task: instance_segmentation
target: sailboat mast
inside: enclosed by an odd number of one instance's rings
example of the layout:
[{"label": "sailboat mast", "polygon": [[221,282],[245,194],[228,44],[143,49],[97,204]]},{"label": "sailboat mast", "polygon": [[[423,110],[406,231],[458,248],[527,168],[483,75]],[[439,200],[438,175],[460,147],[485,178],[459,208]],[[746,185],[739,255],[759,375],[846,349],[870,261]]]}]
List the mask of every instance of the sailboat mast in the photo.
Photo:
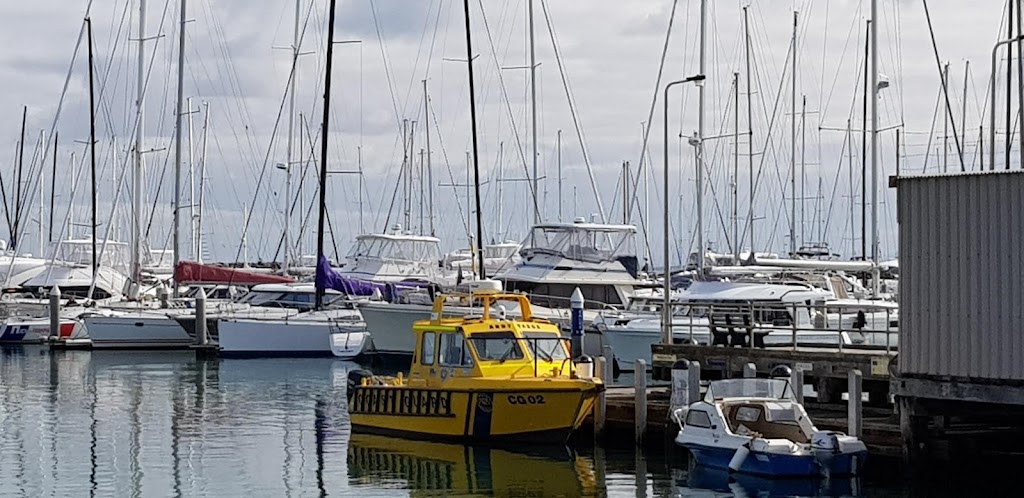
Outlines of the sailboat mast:
[{"label": "sailboat mast", "polygon": [[59,132],[55,132],[54,137],[53,161],[51,173],[50,198],[50,211],[48,225],[48,241],[52,243],[53,235],[53,230],[55,194],[57,164],[58,146]]},{"label": "sailboat mast", "polygon": [[[948,127],[949,115],[948,111],[943,113],[944,118],[943,125],[943,153],[942,157],[943,173],[948,173]],[[943,72],[943,88],[948,88],[949,64],[948,62],[944,65]]]},{"label": "sailboat mast", "polygon": [[432,175],[430,132],[429,97],[427,89],[427,80],[423,79],[424,99],[424,122],[426,149],[426,167],[428,179],[429,233],[431,236],[435,236],[433,191],[434,189]]},{"label": "sailboat mast", "polygon": [[[131,262],[131,273],[129,283],[129,298],[137,298],[141,279],[142,251],[143,247],[142,234],[142,213],[143,207],[142,200],[144,164],[143,159],[143,140],[145,125],[143,105],[145,86],[145,53],[146,31],[146,0],[139,0],[138,51],[136,116],[135,153],[135,169],[133,177],[132,249]],[[180,106],[177,120],[180,124]]]},{"label": "sailboat mast", "polygon": [[805,218],[806,204],[807,197],[806,196],[806,95],[802,95],[801,122],[801,153],[800,192],[800,244],[806,244],[806,222]]},{"label": "sailboat mast", "polygon": [[532,168],[532,196],[534,212],[534,224],[540,224],[540,218],[539,207],[537,202],[538,190],[538,183],[539,179],[538,175],[537,130],[536,82],[536,66],[534,28],[534,14],[533,10],[534,0],[529,0],[528,4],[530,59],[530,77],[531,99],[531,120]]},{"label": "sailboat mast", "polygon": [[558,210],[559,216],[558,221],[560,222],[564,220],[563,205],[563,189],[561,151],[561,140],[562,130],[558,129],[556,136],[556,146],[557,164],[558,186],[557,190],[558,192]]},{"label": "sailboat mast", "polygon": [[23,163],[25,143],[25,135],[27,115],[27,106],[23,106],[23,113],[19,145],[19,154],[16,173],[15,194],[15,213],[13,223],[13,230],[11,236],[11,249],[16,251],[18,235],[20,231],[22,188],[22,181]]},{"label": "sailboat mast", "polygon": [[871,48],[871,85],[872,91],[871,106],[872,178],[871,207],[872,215],[872,240],[871,255],[873,264],[872,277],[872,287],[873,295],[877,296],[879,292],[879,280],[880,274],[878,265],[879,261],[878,198],[878,179],[879,175],[878,152],[878,108],[877,104],[879,91],[878,83],[877,16],[877,0],[871,0],[871,34],[870,38]]},{"label": "sailboat mast", "polygon": [[749,233],[749,242],[751,250],[751,255],[754,255],[756,247],[754,237],[754,202],[755,182],[753,162],[753,142],[752,119],[752,106],[751,49],[748,16],[748,6],[743,6],[744,20],[746,71],[747,95],[748,153],[749,197],[748,215]]},{"label": "sailboat mast", "polygon": [[870,56],[870,39],[873,35],[871,27],[872,19],[867,21],[867,30],[865,42],[864,77],[862,112],[862,126],[861,133],[862,137],[861,158],[862,165],[861,180],[861,258],[866,261],[868,257],[867,246],[867,186],[868,182],[867,173],[867,123],[868,101],[869,97],[868,88],[869,80],[868,71],[868,67]]},{"label": "sailboat mast", "polygon": [[[180,223],[181,199],[182,133],[182,113],[185,37],[186,15],[186,8],[187,0],[181,0],[179,26],[179,43],[177,85],[176,118],[175,133],[175,164],[174,187],[173,218],[173,268],[177,268],[181,259]],[[179,296],[179,283],[175,279],[173,291],[174,298]]]},{"label": "sailboat mast", "polygon": [[[88,49],[89,61],[90,120],[90,152],[91,174],[91,238],[92,245],[91,250],[91,268],[92,282],[87,298],[92,300],[92,293],[98,274],[98,256],[96,232],[97,228],[97,214],[96,203],[97,199],[96,184],[96,123],[95,87],[94,50],[91,18],[86,18],[89,43]],[[74,167],[74,154],[72,154],[72,163]]]},{"label": "sailboat mast", "polygon": [[[698,81],[698,127],[697,138],[699,142],[696,149],[696,185],[697,197],[696,201],[698,272],[702,276],[704,272],[705,257],[703,208],[704,182],[703,148],[705,116],[705,86],[703,81]],[[699,75],[706,75],[706,34],[707,0],[701,0],[700,7]],[[665,261],[667,276],[669,269],[669,261]]]},{"label": "sailboat mast", "polygon": [[[328,173],[328,145],[332,70],[335,22],[336,0],[330,0],[325,77],[322,132],[321,145],[321,154],[319,182],[319,210],[317,240],[317,264],[319,265],[324,256],[324,237],[326,213],[326,180]],[[324,289],[318,285],[315,294],[315,309],[321,309],[323,304]]]},{"label": "sailboat mast", "polygon": [[740,252],[738,216],[738,181],[739,159],[739,73],[734,71],[734,133],[733,137],[734,145],[734,166],[732,186],[732,217],[734,261],[738,263],[740,256]]},{"label": "sailboat mast", "polygon": [[291,260],[291,228],[292,176],[295,109],[295,98],[298,74],[297,67],[299,56],[300,32],[301,0],[296,0],[293,35],[292,54],[292,64],[289,91],[288,132],[286,148],[285,175],[285,194],[283,198],[284,208],[283,212],[284,218],[284,249],[282,259],[282,273],[287,274]]},{"label": "sailboat mast", "polygon": [[196,238],[197,223],[196,214],[196,181],[195,176],[196,172],[194,156],[194,125],[193,118],[192,97],[186,99],[188,127],[188,150],[189,172],[189,224],[190,228],[191,256],[193,261],[197,261]]},{"label": "sailboat mast", "polygon": [[487,278],[484,262],[482,227],[482,218],[478,145],[474,74],[473,69],[473,58],[471,28],[469,4],[469,0],[463,0],[464,8],[467,60],[469,96],[470,100],[471,133],[472,137],[472,162],[473,166],[476,214],[476,239],[479,277],[482,280]]},{"label": "sailboat mast", "polygon": [[203,231],[202,224],[204,215],[205,197],[207,154],[207,145],[209,125],[209,102],[203,102],[204,119],[202,137],[202,148],[200,158],[200,178],[198,208],[198,215],[196,223],[195,241],[196,251],[196,261],[203,264]]},{"label": "sailboat mast", "polygon": [[797,195],[796,188],[796,98],[797,56],[797,40],[798,12],[794,11],[793,16],[793,30],[791,48],[792,52],[791,77],[791,168],[790,172],[791,188],[790,237],[790,254],[792,258],[796,251],[795,223],[796,217],[796,199]]}]

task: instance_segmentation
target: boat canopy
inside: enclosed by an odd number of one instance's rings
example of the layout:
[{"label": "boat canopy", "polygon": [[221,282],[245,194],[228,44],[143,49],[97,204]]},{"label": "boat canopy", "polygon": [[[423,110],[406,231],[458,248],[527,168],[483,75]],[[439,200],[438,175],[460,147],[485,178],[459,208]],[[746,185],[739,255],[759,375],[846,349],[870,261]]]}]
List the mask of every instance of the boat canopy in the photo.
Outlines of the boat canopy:
[{"label": "boat canopy", "polygon": [[632,225],[614,225],[587,223],[574,223],[570,224],[543,224],[534,226],[525,244],[529,251],[556,255],[570,259],[597,263],[613,261],[619,261],[623,258],[636,258],[638,253],[635,239],[636,227]]},{"label": "boat canopy", "polygon": [[[52,242],[48,243],[46,256],[48,260],[64,262],[79,265],[92,266],[92,251],[93,243],[92,239],[73,239]],[[124,271],[130,266],[131,252],[127,243],[107,240],[96,242],[97,248],[102,251],[98,259],[99,266],[105,266]]]},{"label": "boat canopy", "polygon": [[262,273],[258,273],[212,265],[208,265],[192,262],[183,261],[178,264],[174,274],[175,281],[180,284],[198,283],[249,286],[261,284],[280,283],[289,283],[295,280],[289,277]]},{"label": "boat canopy", "polygon": [[370,234],[357,236],[355,243],[348,256],[351,261],[366,258],[402,262],[428,262],[435,263],[441,260],[441,255],[439,247],[439,239],[434,237],[398,234]]},{"label": "boat canopy", "polygon": [[717,400],[732,398],[754,398],[780,400],[792,400],[794,395],[787,379],[781,379],[741,378],[743,379],[730,379],[711,382],[704,399],[705,402],[712,403]]}]

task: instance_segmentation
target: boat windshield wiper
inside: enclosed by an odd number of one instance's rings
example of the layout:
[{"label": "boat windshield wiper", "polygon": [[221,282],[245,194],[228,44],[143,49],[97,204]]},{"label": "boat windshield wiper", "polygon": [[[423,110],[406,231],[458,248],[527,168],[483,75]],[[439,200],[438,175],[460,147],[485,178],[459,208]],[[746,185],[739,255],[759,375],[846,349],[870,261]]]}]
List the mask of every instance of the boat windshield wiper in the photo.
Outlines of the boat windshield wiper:
[{"label": "boat windshield wiper", "polygon": [[506,351],[499,359],[499,364],[504,363],[508,359],[509,359],[516,349],[515,343],[511,343],[509,348]]}]

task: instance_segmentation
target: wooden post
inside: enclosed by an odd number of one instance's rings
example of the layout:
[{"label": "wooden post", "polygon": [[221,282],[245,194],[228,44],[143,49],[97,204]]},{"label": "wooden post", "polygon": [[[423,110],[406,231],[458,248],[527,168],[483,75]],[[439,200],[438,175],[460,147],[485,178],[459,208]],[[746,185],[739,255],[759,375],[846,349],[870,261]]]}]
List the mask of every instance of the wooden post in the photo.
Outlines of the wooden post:
[{"label": "wooden post", "polygon": [[606,381],[606,365],[609,361],[603,356],[599,356],[596,362],[596,373],[605,385],[605,389],[599,393],[597,402],[595,405],[593,421],[595,438],[600,437],[604,429],[606,417],[606,392],[608,379]]},{"label": "wooden post", "polygon": [[756,366],[754,363],[746,363],[743,368],[743,378],[756,378],[757,375]]},{"label": "wooden post", "polygon": [[791,376],[790,383],[793,390],[795,400],[802,405],[804,402],[804,393],[803,395],[804,379],[803,370],[799,368],[795,368],[791,370]]},{"label": "wooden post", "polygon": [[54,339],[60,339],[60,307],[61,291],[57,285],[54,285],[51,289],[49,295],[49,322],[50,330],[48,335]]},{"label": "wooden post", "polygon": [[863,376],[861,370],[854,369],[849,371],[848,384],[848,432],[850,436],[858,437],[862,437],[862,384]]},{"label": "wooden post", "polygon": [[634,377],[635,399],[635,440],[638,445],[642,443],[646,431],[647,419],[647,396],[646,361],[638,358],[635,362]]},{"label": "wooden post", "polygon": [[602,377],[605,381],[606,385],[610,384],[614,379],[614,353],[610,345],[602,345],[602,355],[606,360],[605,368],[607,368],[606,376]]},{"label": "wooden post", "polygon": [[689,398],[695,402],[701,399],[700,398],[701,364],[697,361],[693,361],[690,363],[689,374],[689,381],[688,385],[689,391]]},{"label": "wooden post", "polygon": [[204,346],[208,344],[206,313],[206,295],[204,290],[200,289],[195,299],[196,313],[196,338],[197,344]]}]

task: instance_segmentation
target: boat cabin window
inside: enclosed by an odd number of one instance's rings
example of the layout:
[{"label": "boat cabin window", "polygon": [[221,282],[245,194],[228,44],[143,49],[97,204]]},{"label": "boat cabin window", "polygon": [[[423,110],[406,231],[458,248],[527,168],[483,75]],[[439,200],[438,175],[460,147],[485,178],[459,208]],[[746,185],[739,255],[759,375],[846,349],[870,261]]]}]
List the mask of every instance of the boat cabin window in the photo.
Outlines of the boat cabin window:
[{"label": "boat cabin window", "polygon": [[509,331],[497,331],[491,332],[473,334],[470,340],[476,352],[478,358],[483,361],[495,361],[516,360],[524,358],[523,352],[518,343],[513,332]]},{"label": "boat cabin window", "polygon": [[433,365],[435,358],[435,349],[436,334],[432,332],[423,334],[422,343],[420,354],[420,363],[423,365]]},{"label": "boat cabin window", "polygon": [[577,224],[575,225],[541,225],[533,228],[527,242],[530,248],[536,251],[559,255],[570,259],[593,262],[615,261],[623,257],[636,258],[637,253],[635,239],[636,231],[634,227],[603,225]]},{"label": "boat cabin window", "polygon": [[466,349],[464,339],[462,333],[440,333],[440,359],[439,361],[442,366],[461,366],[471,367],[473,364],[472,356]]},{"label": "boat cabin window", "polygon": [[709,416],[705,411],[692,409],[688,411],[685,423],[688,426],[704,428],[711,428],[711,421]]},{"label": "boat cabin window", "polygon": [[535,332],[524,332],[524,336],[528,339],[527,343],[527,347],[537,358],[549,361],[560,361],[568,358],[568,354],[565,348],[564,341],[560,335],[554,333],[533,331]]}]

